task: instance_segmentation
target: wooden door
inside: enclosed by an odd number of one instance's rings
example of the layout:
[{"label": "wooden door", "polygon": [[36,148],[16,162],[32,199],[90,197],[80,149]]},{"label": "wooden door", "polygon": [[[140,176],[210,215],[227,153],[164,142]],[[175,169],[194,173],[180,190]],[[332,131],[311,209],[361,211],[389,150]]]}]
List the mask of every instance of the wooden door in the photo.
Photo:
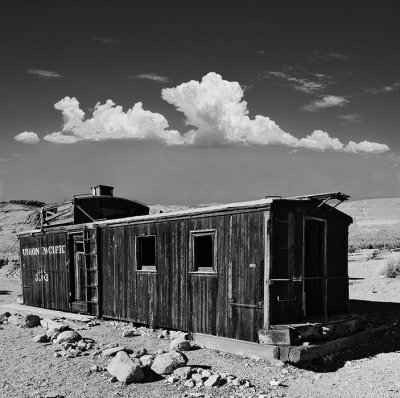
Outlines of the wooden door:
[{"label": "wooden door", "polygon": [[98,296],[98,267],[97,244],[97,233],[96,229],[89,230],[85,229],[82,234],[78,234],[72,235],[71,288],[71,311],[100,316],[100,312]]},{"label": "wooden door", "polygon": [[304,223],[304,273],[303,296],[303,312],[305,317],[321,315],[326,315],[326,228],[326,224],[324,220],[315,218],[305,218]]}]

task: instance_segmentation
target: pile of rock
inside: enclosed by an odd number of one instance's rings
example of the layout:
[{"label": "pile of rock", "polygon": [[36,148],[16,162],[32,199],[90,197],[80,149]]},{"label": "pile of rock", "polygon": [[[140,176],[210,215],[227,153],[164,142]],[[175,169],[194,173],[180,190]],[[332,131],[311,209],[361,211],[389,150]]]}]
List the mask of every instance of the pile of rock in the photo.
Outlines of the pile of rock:
[{"label": "pile of rock", "polygon": [[30,315],[23,315],[18,313],[14,314],[10,314],[9,312],[5,312],[0,314],[0,324],[6,324],[6,323],[21,327],[26,327],[31,328],[36,327],[40,325],[40,317],[36,315],[28,314]]}]

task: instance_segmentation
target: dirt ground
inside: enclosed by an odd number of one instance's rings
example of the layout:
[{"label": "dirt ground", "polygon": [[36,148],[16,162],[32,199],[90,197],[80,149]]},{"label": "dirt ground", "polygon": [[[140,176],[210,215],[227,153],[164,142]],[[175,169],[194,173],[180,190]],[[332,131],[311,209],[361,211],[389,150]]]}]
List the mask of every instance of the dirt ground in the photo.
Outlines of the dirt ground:
[{"label": "dirt ground", "polygon": [[[53,344],[32,343],[32,337],[44,331],[42,327],[27,329],[8,324],[0,325],[0,397],[159,397],[198,397],[202,395],[189,395],[204,393],[211,397],[354,397],[400,397],[400,281],[396,279],[380,278],[380,272],[385,263],[385,258],[393,253],[379,253],[372,251],[362,251],[351,255],[349,263],[350,276],[366,279],[351,282],[350,288],[351,302],[351,311],[367,314],[371,325],[386,325],[390,328],[385,334],[344,351],[299,366],[255,360],[204,349],[187,352],[189,360],[188,365],[231,374],[250,381],[255,389],[242,389],[226,385],[218,388],[189,389],[180,382],[171,384],[164,379],[153,379],[144,383],[126,385],[109,382],[110,376],[107,372],[88,372],[89,368],[95,364],[105,368],[111,359],[91,355],[72,358],[53,358]],[[122,337],[122,324],[109,321],[101,321],[99,326],[79,330],[82,336],[94,339],[97,344],[117,343],[132,349],[146,348],[150,352],[154,352],[159,348],[168,349],[169,342],[158,338],[155,334],[126,338]],[[0,278],[0,304],[14,302],[20,290],[19,278]],[[269,382],[275,379],[281,383],[274,388]]]}]

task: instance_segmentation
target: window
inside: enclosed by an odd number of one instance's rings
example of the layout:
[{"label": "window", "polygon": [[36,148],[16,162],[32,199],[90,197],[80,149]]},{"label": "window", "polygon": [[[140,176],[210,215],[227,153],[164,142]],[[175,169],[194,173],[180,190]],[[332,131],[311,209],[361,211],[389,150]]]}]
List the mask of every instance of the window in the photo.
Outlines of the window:
[{"label": "window", "polygon": [[156,271],[156,236],[152,235],[147,236],[138,236],[136,239],[136,250],[137,270],[150,271]]},{"label": "window", "polygon": [[204,231],[191,231],[191,268],[192,272],[207,273],[216,273],[216,230],[206,230]]}]

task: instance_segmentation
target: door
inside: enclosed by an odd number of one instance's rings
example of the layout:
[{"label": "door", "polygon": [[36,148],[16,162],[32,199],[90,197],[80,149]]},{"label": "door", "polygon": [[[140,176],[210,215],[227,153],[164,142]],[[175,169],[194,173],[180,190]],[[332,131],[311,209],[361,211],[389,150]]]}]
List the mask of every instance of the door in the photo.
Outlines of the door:
[{"label": "door", "polygon": [[326,315],[326,224],[325,220],[314,218],[305,218],[304,223],[304,264],[303,303],[303,312],[305,317],[322,315]]},{"label": "door", "polygon": [[85,291],[84,287],[85,283],[85,258],[84,247],[83,234],[72,235],[72,237],[71,282],[71,301],[72,311],[77,312],[86,312],[87,310],[85,300]]},{"label": "door", "polygon": [[97,229],[85,229],[83,233],[71,235],[71,242],[72,250],[71,257],[71,311],[100,316],[99,298],[98,291],[99,280],[98,271],[97,238]]}]

